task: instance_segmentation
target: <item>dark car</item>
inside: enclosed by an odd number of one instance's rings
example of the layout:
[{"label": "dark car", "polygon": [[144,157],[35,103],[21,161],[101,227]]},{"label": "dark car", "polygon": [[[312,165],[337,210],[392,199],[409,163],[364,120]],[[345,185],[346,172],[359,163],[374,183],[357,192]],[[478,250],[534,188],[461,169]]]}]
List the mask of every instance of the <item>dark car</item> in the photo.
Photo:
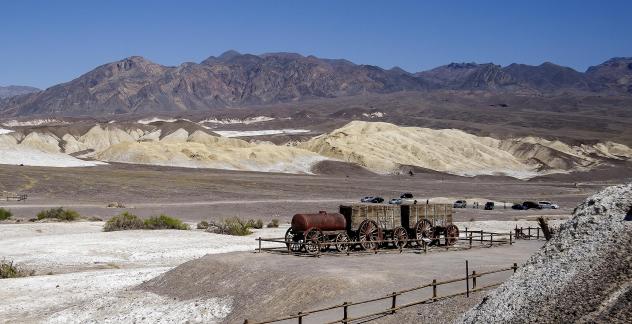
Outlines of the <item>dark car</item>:
[{"label": "dark car", "polygon": [[401,199],[411,199],[413,198],[413,194],[411,193],[402,193],[400,196]]},{"label": "dark car", "polygon": [[381,197],[375,197],[369,202],[374,203],[383,203],[384,201],[385,200]]},{"label": "dark car", "polygon": [[523,210],[525,209],[523,205],[521,204],[514,204],[511,208],[515,210]]},{"label": "dark car", "polygon": [[493,210],[495,206],[494,202],[486,202],[484,208],[484,210]]},{"label": "dark car", "polygon": [[538,203],[531,201],[526,201],[522,203],[523,209],[529,210],[527,209],[541,209],[541,207]]}]

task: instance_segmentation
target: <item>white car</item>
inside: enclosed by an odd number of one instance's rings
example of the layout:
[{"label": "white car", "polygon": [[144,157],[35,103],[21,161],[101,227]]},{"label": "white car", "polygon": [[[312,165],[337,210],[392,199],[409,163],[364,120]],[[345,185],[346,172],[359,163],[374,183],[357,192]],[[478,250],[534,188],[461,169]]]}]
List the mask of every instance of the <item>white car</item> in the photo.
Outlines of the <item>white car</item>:
[{"label": "white car", "polygon": [[556,204],[554,204],[548,201],[539,201],[538,203],[541,209],[557,209],[560,207]]}]

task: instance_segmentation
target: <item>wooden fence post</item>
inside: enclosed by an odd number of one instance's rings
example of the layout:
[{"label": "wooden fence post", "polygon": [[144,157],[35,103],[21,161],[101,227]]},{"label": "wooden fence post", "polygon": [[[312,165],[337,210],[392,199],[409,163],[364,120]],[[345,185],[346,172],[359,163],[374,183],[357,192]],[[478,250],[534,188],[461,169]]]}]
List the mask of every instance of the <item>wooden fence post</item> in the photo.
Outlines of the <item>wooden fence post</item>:
[{"label": "wooden fence post", "polygon": [[537,231],[536,238],[538,241],[540,237],[540,228],[536,228]]},{"label": "wooden fence post", "polygon": [[396,300],[397,294],[398,293],[394,292],[392,294],[392,305],[391,310],[392,308],[391,314],[393,314],[397,311],[395,309],[396,307]]},{"label": "wooden fence post", "polygon": [[482,245],[483,242],[483,230],[480,230],[480,241]]},{"label": "wooden fence post", "polygon": [[466,283],[466,297],[469,297],[469,290],[470,292],[469,285],[469,277],[468,279],[469,273],[469,262],[467,259],[465,262],[466,275],[465,279]]},{"label": "wooden fence post", "polygon": [[476,271],[472,271],[472,290],[475,290],[477,285]]},{"label": "wooden fence post", "polygon": [[493,235],[495,234],[491,233],[490,234],[490,246],[493,246]]},{"label": "wooden fence post", "polygon": [[469,236],[468,235],[468,227],[465,227],[465,237]]},{"label": "wooden fence post", "polygon": [[258,249],[259,251],[257,252],[261,253],[261,237],[258,238],[259,244],[259,248]]},{"label": "wooden fence post", "polygon": [[343,305],[343,318],[342,322],[345,323],[347,323],[348,315],[348,302],[344,302]]},{"label": "wooden fence post", "polygon": [[512,269],[513,267],[514,273],[517,271],[517,263],[514,263]]},{"label": "wooden fence post", "polygon": [[531,228],[529,225],[528,230],[528,238],[530,241],[531,237]]},{"label": "wooden fence post", "polygon": [[512,237],[512,233],[510,230],[509,237],[509,242],[511,246],[513,244]]},{"label": "wooden fence post", "polygon": [[298,323],[301,324],[302,324],[303,319],[302,312],[299,312],[298,315]]},{"label": "wooden fence post", "polygon": [[433,289],[433,301],[436,301],[437,295],[437,290],[436,281],[437,283],[436,279],[433,279],[432,285]]},{"label": "wooden fence post", "polygon": [[245,319],[243,323],[244,324],[248,324],[249,323],[248,319]]}]

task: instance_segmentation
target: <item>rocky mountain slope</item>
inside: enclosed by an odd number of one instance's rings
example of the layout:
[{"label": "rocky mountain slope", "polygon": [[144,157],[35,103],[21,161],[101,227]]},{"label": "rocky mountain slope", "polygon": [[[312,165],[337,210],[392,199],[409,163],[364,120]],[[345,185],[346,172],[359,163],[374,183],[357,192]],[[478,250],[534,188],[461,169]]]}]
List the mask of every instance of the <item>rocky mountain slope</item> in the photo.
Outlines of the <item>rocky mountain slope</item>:
[{"label": "rocky mountain slope", "polygon": [[632,183],[608,188],[588,198],[576,208],[572,219],[562,225],[559,232],[540,251],[535,254],[506,282],[483,299],[481,303],[465,314],[461,323],[628,323],[632,315],[630,304],[632,300],[632,259],[628,250],[632,244]]},{"label": "rocky mountain slope", "polygon": [[530,94],[556,94],[565,93],[632,94],[629,84],[632,73],[629,63],[630,58],[615,58],[590,69],[585,73],[550,63],[534,66],[515,64],[504,67],[492,64],[454,63],[428,71],[411,74],[399,68],[386,70],[372,65],[358,65],[345,60],[324,59],[292,53],[273,53],[258,55],[245,54],[229,51],[217,57],[210,57],[200,63],[184,63],[176,67],[161,66],[137,55],[100,66],[74,80],[48,88],[44,91],[0,101],[0,111],[5,116],[42,115],[102,115],[131,113],[204,111],[227,107],[238,107],[360,95],[370,93],[391,93],[401,91],[468,90],[503,91]]},{"label": "rocky mountain slope", "polygon": [[19,86],[12,85],[8,86],[0,86],[0,99],[7,98],[20,95],[32,93],[37,92],[42,90],[39,89],[34,87],[24,86]]}]

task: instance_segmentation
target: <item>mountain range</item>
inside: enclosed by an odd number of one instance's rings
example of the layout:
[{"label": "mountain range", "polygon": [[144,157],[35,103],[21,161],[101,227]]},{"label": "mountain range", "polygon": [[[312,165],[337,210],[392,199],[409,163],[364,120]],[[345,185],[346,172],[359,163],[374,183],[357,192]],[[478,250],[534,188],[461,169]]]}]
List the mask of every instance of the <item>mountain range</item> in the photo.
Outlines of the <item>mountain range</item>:
[{"label": "mountain range", "polygon": [[632,58],[614,58],[581,72],[548,62],[537,66],[513,64],[504,67],[490,63],[453,63],[418,73],[410,73],[399,68],[385,69],[376,66],[355,64],[343,59],[325,59],[292,53],[274,53],[254,55],[228,51],[217,57],[212,56],[199,63],[184,63],[175,67],[163,66],[137,56],[102,65],[71,81],[53,86],[43,91],[21,94],[0,100],[0,113],[5,116],[44,115],[99,115],[160,112],[206,111],[217,108],[240,107],[328,98],[407,91],[429,91],[452,90],[506,92],[529,95],[558,95],[571,94],[632,96]]},{"label": "mountain range", "polygon": [[11,86],[0,86],[0,99],[5,98],[31,93],[41,91],[40,89],[34,87],[10,85]]}]

